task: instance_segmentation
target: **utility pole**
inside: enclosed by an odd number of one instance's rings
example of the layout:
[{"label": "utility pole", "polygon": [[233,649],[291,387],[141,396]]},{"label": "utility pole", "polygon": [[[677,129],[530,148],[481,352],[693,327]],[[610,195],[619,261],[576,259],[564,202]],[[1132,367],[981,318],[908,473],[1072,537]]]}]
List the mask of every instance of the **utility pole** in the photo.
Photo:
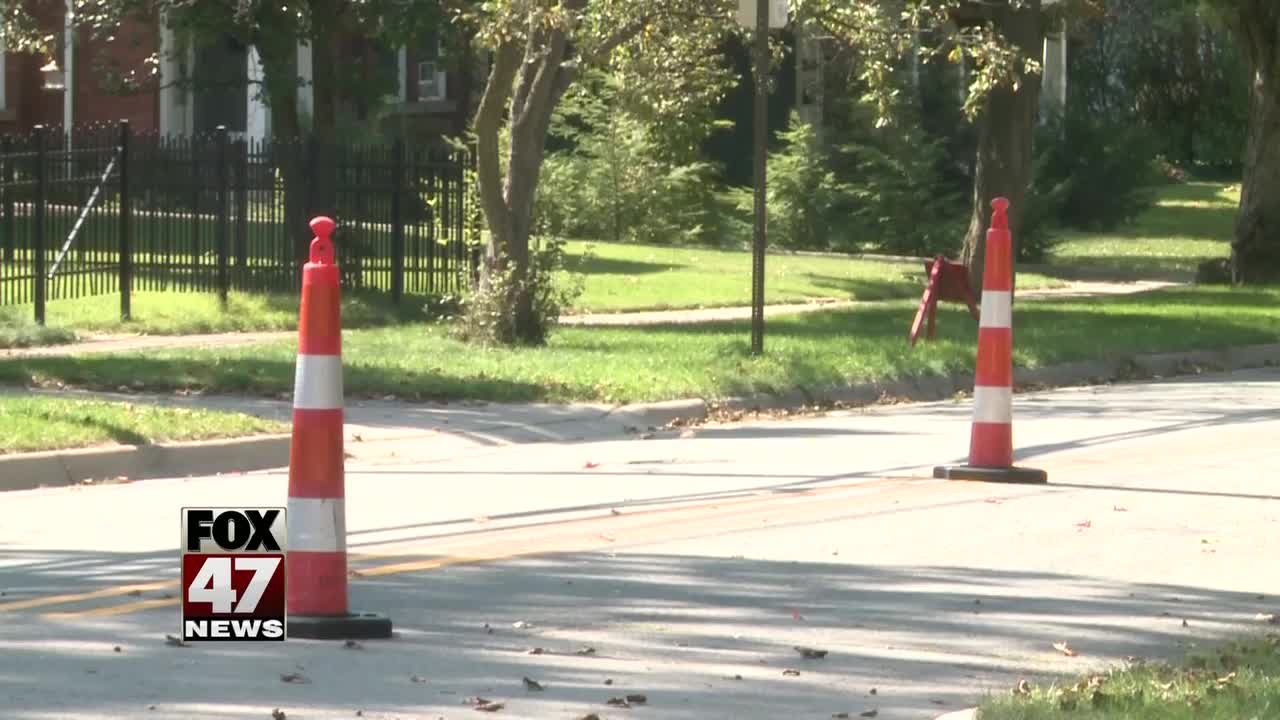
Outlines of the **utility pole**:
[{"label": "utility pole", "polygon": [[763,354],[764,316],[764,280],[767,221],[767,194],[766,189],[768,121],[768,100],[769,30],[770,0],[756,0],[754,64],[755,86],[753,129],[754,137],[754,221],[753,244],[751,353],[756,356]]}]

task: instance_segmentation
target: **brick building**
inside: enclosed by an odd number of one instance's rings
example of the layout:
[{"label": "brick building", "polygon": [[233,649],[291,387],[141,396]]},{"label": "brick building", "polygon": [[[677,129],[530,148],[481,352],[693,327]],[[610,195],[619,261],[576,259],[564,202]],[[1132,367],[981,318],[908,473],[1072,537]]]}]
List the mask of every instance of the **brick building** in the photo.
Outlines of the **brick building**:
[{"label": "brick building", "polygon": [[[271,135],[270,110],[258,95],[262,72],[256,51],[228,37],[198,46],[183,39],[155,18],[134,18],[121,25],[112,42],[92,38],[87,28],[76,31],[68,53],[68,32],[59,33],[54,58],[6,52],[0,44],[0,132],[23,132],[38,124],[61,126],[68,112],[74,125],[105,123],[128,119],[135,131],[182,135],[209,131],[223,124],[238,136],[261,139]],[[392,68],[399,91],[386,101],[391,115],[380,119],[415,137],[464,132],[475,98],[473,75],[478,69],[470,57],[460,62],[446,57],[438,40],[431,37],[418,47],[393,49],[373,47],[367,42],[352,38],[350,51],[376,55],[375,61]],[[298,45],[299,109],[306,115],[311,105],[311,54],[308,45]],[[145,75],[147,57],[159,57],[158,79],[130,92],[113,79],[129,72]],[[66,26],[64,15],[41,19],[52,30]],[[362,120],[369,108],[349,107]],[[72,72],[66,73],[68,56]]]}]

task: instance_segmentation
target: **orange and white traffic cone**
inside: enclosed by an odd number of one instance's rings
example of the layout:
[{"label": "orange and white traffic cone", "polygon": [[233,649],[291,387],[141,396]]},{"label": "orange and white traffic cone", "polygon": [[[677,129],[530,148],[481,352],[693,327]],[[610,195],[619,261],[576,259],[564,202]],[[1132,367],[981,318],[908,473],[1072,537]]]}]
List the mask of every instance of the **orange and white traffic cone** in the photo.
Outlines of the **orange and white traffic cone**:
[{"label": "orange and white traffic cone", "polygon": [[341,352],[340,282],[331,237],[336,223],[328,217],[317,217],[309,224],[315,235],[310,248],[310,261],[304,266],[299,325],[299,350],[297,358],[287,506],[288,534],[286,576],[287,636],[318,639],[391,638],[392,627],[390,619],[374,613],[351,613],[348,607],[348,580],[345,521],[344,414],[343,370]]},{"label": "orange and white traffic cone", "polygon": [[993,213],[991,226],[987,234],[974,393],[974,403],[969,462],[962,466],[939,466],[934,469],[934,478],[1021,483],[1047,483],[1047,474],[1043,470],[1015,467],[1013,463],[1012,414],[1012,255],[1007,213],[1010,201],[1000,196],[992,201]]}]

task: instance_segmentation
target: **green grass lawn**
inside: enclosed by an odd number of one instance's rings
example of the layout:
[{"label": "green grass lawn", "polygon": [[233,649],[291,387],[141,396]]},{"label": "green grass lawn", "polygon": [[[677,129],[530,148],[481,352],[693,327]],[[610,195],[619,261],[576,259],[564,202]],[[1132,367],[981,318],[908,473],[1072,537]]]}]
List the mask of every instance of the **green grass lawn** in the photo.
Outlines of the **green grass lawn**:
[{"label": "green grass lawn", "polygon": [[[1019,274],[1019,287],[1028,289],[1063,285],[1060,277],[1083,273],[1135,278],[1192,273],[1199,261],[1228,254],[1237,191],[1230,186],[1211,182],[1158,187],[1159,202],[1128,227],[1116,232],[1096,234],[1069,233],[1049,266],[1030,268]],[[573,312],[596,312],[736,306],[750,304],[751,253],[735,250],[574,242],[568,244],[570,271],[583,275],[584,291]],[[116,295],[49,302],[47,331],[35,329],[24,319],[32,316],[31,306],[16,306],[0,318],[0,347],[65,342],[73,332],[106,333],[184,334],[235,331],[292,330],[296,325],[298,299],[292,294],[232,293],[229,311],[223,312],[213,294],[135,292],[133,322],[120,323]],[[820,299],[917,300],[925,280],[922,263],[879,259],[771,253],[766,260],[766,302],[773,304]],[[425,296],[410,296],[397,308],[383,292],[348,293],[344,299],[344,320],[348,328],[366,328],[427,319]]]},{"label": "green grass lawn", "polygon": [[1089,675],[1073,682],[1033,689],[1028,693],[989,699],[980,708],[980,720],[1261,720],[1280,717],[1280,635],[1272,633],[1263,638],[1233,642],[1211,651],[1193,654],[1184,662],[1177,664],[1138,664],[1132,667]]},{"label": "green grass lawn", "polygon": [[[749,251],[579,242],[568,243],[568,270],[584,275],[584,292],[576,304],[576,311],[603,312],[742,306],[750,305],[752,257]],[[820,255],[770,254],[766,257],[766,303],[778,304],[819,299],[876,300],[920,297],[926,278],[922,261],[902,261]],[[1062,282],[1029,272],[1019,276],[1020,288],[1059,287]]]},{"label": "green grass lawn", "polygon": [[1239,186],[1213,182],[1193,182],[1158,187],[1156,204],[1138,217],[1131,225],[1109,233],[1090,234],[1077,232],[1063,232],[1063,242],[1054,249],[1050,271],[1084,271],[1121,277],[1172,277],[1185,279],[1193,275],[1200,262],[1230,256],[1230,241],[1239,200]]},{"label": "green grass lawn", "polygon": [[[975,353],[976,325],[966,313],[950,305],[939,312],[939,340],[909,349],[906,338],[915,303],[901,300],[769,320],[765,356],[755,359],[749,355],[749,325],[745,322],[626,328],[563,328],[556,331],[546,349],[480,349],[452,340],[439,323],[350,331],[344,341],[347,391],[353,396],[395,395],[405,399],[452,399],[627,402],[699,396],[711,399],[757,391],[775,391],[972,370]],[[1187,288],[1133,296],[1064,300],[1026,300],[1019,303],[1015,317],[1015,364],[1025,367],[1142,353],[1215,348],[1280,341],[1280,289]],[[272,395],[291,392],[294,380],[295,344],[283,343],[209,350],[171,350],[125,355],[0,360],[0,383],[55,383],[110,390],[134,382],[153,390],[195,389]]]},{"label": "green grass lawn", "polygon": [[39,326],[13,308],[0,308],[0,349],[43,346],[72,342],[78,337],[74,331],[64,327]]},{"label": "green grass lawn", "polygon": [[160,408],[145,404],[51,397],[0,395],[0,454],[39,450],[54,450],[116,444],[139,445],[168,441],[198,440],[288,431],[282,424],[241,414],[179,408]]},{"label": "green grass lawn", "polygon": [[[290,294],[230,293],[227,310],[222,309],[216,294],[139,292],[134,295],[132,306],[133,320],[127,323],[120,320],[118,296],[107,296],[48,302],[46,326],[42,328],[31,321],[29,307],[6,308],[0,315],[0,349],[66,343],[89,334],[133,334],[166,335],[284,330],[296,330],[300,298]],[[428,297],[406,295],[401,306],[394,305],[387,294],[375,292],[346,292],[342,304],[344,328],[364,328],[427,320],[442,311],[440,303]]]}]

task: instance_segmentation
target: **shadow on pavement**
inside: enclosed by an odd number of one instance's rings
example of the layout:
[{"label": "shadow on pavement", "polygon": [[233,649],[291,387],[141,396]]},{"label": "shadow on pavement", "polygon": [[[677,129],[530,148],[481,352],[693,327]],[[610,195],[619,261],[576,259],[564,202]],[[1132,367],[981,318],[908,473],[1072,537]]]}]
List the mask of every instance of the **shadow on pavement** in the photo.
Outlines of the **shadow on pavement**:
[{"label": "shadow on pavement", "polygon": [[[604,702],[611,697],[643,692],[648,701],[634,717],[693,718],[820,717],[878,709],[880,718],[922,718],[970,704],[981,691],[1005,692],[1023,676],[1037,682],[1053,672],[1080,672],[1128,656],[1155,658],[1178,653],[1180,646],[1240,631],[1262,604],[1255,594],[1219,592],[1194,586],[1143,584],[1034,571],[1016,572],[964,567],[904,567],[594,552],[564,554],[368,579],[351,584],[352,607],[388,613],[400,637],[349,651],[339,642],[167,647],[162,636],[178,628],[174,608],[110,618],[51,621],[10,614],[0,641],[0,683],[7,687],[6,718],[139,716],[170,717],[266,717],[277,706],[293,717],[383,717],[471,716],[462,700],[477,695],[506,702],[505,717],[622,717]],[[176,566],[173,554],[113,555],[54,553],[52,562],[4,572],[8,583],[39,587],[70,563],[101,563],[103,567],[160,562]],[[803,660],[793,648],[798,645],[829,650],[825,660]],[[301,685],[280,682],[279,675],[297,671],[311,682]],[[1081,655],[1063,658],[1051,644],[1066,641]],[[540,693],[524,690],[521,677],[534,678],[547,688]]]}]

